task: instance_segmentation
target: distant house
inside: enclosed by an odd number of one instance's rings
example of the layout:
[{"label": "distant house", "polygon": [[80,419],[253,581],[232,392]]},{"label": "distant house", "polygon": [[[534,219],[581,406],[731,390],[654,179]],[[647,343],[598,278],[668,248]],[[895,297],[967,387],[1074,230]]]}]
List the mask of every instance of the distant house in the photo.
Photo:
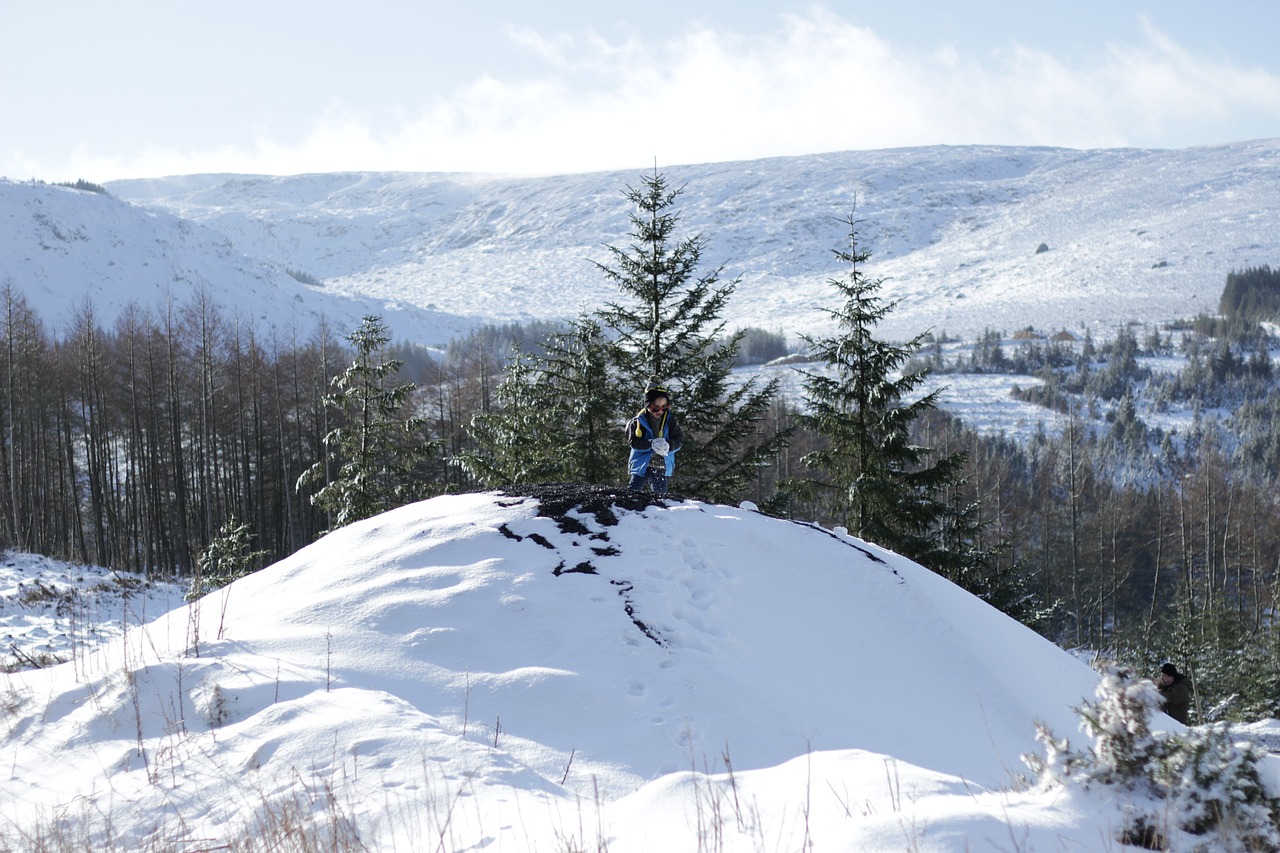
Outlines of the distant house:
[{"label": "distant house", "polygon": [[1050,340],[1054,342],[1063,343],[1074,343],[1079,341],[1079,337],[1070,331],[1062,330],[1051,336]]},{"label": "distant house", "polygon": [[1045,337],[1033,328],[1029,328],[1018,330],[1012,335],[1012,339],[1017,341],[1036,340],[1041,340]]}]

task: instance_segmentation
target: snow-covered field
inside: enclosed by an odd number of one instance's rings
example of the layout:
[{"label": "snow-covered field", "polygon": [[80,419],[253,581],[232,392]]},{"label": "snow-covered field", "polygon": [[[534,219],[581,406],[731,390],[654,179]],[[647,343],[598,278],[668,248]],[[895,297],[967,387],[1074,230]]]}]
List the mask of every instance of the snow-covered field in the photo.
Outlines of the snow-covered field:
[{"label": "snow-covered field", "polygon": [[84,657],[103,642],[121,636],[127,627],[143,625],[182,604],[186,587],[170,582],[153,580],[126,572],[113,572],[99,567],[70,564],[38,555],[8,552],[0,556],[0,668],[27,668],[35,662],[70,661]]},{"label": "snow-covered field", "polygon": [[1102,794],[1014,786],[1040,720],[1064,736],[1077,732],[1073,707],[1091,696],[1097,677],[1084,664],[936,575],[846,534],[693,501],[649,506],[595,491],[570,500],[484,494],[438,497],[341,529],[292,557],[55,668],[14,673],[0,681],[0,737],[7,754],[0,780],[0,839],[17,849],[43,825],[103,847],[107,822],[115,849],[206,849],[308,822],[346,833],[370,850],[1118,850],[1119,806]]}]

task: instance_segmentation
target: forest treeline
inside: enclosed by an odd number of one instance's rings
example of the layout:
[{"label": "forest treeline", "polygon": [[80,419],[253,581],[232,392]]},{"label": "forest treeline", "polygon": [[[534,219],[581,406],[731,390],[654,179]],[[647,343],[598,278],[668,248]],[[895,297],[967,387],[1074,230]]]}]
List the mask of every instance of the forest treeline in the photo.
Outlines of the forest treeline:
[{"label": "forest treeline", "polygon": [[[333,526],[333,518],[311,500],[329,478],[299,487],[298,479],[319,462],[341,463],[326,452],[325,439],[351,417],[325,404],[334,380],[357,356],[348,332],[322,323],[312,330],[261,333],[197,293],[189,302],[168,304],[162,312],[132,305],[107,329],[86,304],[65,332],[53,332],[30,307],[19,286],[9,281],[0,290],[3,353],[0,422],[0,545],[80,562],[162,575],[192,575],[201,556],[230,519],[245,524],[266,563],[288,556]],[[399,364],[398,379],[413,388],[402,409],[421,418],[416,434],[406,436],[402,446],[431,446],[434,456],[414,473],[435,493],[475,488],[482,483],[451,461],[474,449],[472,418],[501,408],[497,394],[513,351],[531,351],[566,327],[562,322],[487,326],[441,350],[390,342],[378,354]],[[788,352],[782,334],[757,328],[743,333],[757,362]],[[620,427],[600,441],[613,450],[606,464],[615,474],[600,479],[624,483],[625,443]]]},{"label": "forest treeline", "polygon": [[[1196,681],[1197,720],[1239,718],[1280,713],[1280,632],[1274,623],[1280,555],[1280,512],[1275,498],[1280,457],[1280,397],[1266,352],[1276,342],[1252,313],[1221,326],[1208,318],[1139,339],[1130,329],[1101,344],[1030,340],[1008,348],[1001,333],[989,332],[967,349],[966,363],[948,362],[935,338],[895,346],[875,338],[876,322],[893,309],[863,272],[870,258],[854,242],[836,253],[851,269],[833,296],[834,337],[810,339],[803,400],[731,370],[792,352],[782,334],[755,329],[731,335],[719,318],[736,282],[698,268],[702,237],[680,238],[676,196],[656,174],[631,193],[635,242],[598,265],[621,295],[600,310],[565,323],[487,328],[438,352],[390,342],[370,323],[361,329],[261,330],[225,312],[203,294],[160,308],[130,307],[106,328],[86,303],[66,330],[55,333],[30,309],[17,282],[0,288],[3,352],[0,409],[0,532],[4,546],[121,569],[192,576],[232,529],[260,566],[289,555],[336,525],[342,504],[330,501],[373,410],[396,428],[387,448],[417,448],[396,478],[414,481],[404,498],[524,480],[571,478],[613,485],[625,484],[626,447],[619,425],[633,414],[649,374],[670,382],[690,440],[672,489],[721,502],[749,499],[777,514],[840,525],[911,555],[1066,647],[1093,650],[1152,671],[1161,660],[1176,660]],[[935,406],[930,392],[952,371],[1023,373],[1036,380],[1018,393],[1066,417],[1062,430],[1042,429],[1027,441],[976,432]],[[1164,403],[1230,405],[1234,419],[1198,418],[1182,435],[1151,428],[1136,412],[1141,396]],[[1181,371],[1152,374],[1139,357],[1179,351],[1187,361]],[[849,451],[864,444],[877,446],[875,459]],[[1233,296],[1253,307],[1266,300]]]}]

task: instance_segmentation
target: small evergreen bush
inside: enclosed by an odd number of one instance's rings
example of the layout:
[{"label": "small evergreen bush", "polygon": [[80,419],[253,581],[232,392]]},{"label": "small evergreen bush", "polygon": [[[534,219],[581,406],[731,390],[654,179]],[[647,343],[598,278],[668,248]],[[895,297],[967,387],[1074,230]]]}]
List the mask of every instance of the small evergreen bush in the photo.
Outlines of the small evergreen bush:
[{"label": "small evergreen bush", "polygon": [[186,597],[188,601],[197,599],[257,570],[267,551],[252,551],[248,524],[240,523],[233,516],[225,523],[199,559],[199,570],[192,579],[191,588]]},{"label": "small evergreen bush", "polygon": [[1108,665],[1096,690],[1097,701],[1080,706],[1081,729],[1093,739],[1090,748],[1074,751],[1066,739],[1058,739],[1045,725],[1038,726],[1037,735],[1045,754],[1024,756],[1024,761],[1044,786],[1077,785],[1083,788],[1107,787],[1116,792],[1126,822],[1117,841],[1153,849],[1236,851],[1280,851],[1280,800],[1262,784],[1259,765],[1262,755],[1254,746],[1233,744],[1227,725],[1190,730],[1179,735],[1151,731],[1151,714],[1159,709],[1161,700],[1153,684],[1137,680],[1131,668]]}]

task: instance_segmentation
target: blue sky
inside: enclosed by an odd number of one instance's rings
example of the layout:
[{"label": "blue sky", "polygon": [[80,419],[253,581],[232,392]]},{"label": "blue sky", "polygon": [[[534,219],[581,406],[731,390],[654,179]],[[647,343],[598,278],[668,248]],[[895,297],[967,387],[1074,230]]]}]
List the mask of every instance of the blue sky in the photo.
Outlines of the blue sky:
[{"label": "blue sky", "polygon": [[283,174],[343,170],[469,171],[550,173],[734,160],[838,150],[940,144],[987,144],[1174,148],[1280,136],[1279,4],[1230,0],[1215,2],[1091,0],[1063,3],[992,0],[851,0],[827,2],[585,2],[252,0],[189,3],[172,0],[0,0],[0,177],[103,180],[209,171]]}]

